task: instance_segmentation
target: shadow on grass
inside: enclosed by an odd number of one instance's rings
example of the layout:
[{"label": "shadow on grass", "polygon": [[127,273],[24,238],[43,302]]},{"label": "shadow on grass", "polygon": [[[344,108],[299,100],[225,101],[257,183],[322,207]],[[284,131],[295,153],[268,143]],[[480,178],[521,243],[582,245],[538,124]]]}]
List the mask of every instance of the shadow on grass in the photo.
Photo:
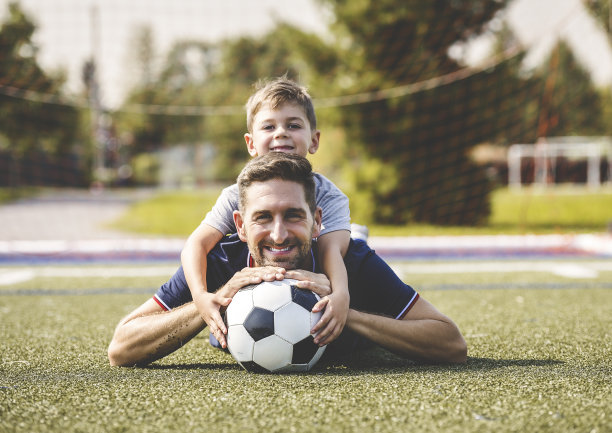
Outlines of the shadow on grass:
[{"label": "shadow on grass", "polygon": [[141,369],[160,370],[210,370],[227,371],[234,370],[238,371],[243,369],[238,364],[216,363],[191,363],[187,364],[152,364],[140,367]]},{"label": "shadow on grass", "polygon": [[[420,363],[402,358],[381,348],[374,348],[369,350],[357,352],[350,356],[342,357],[336,356],[324,358],[308,373],[296,373],[296,375],[322,374],[329,375],[347,375],[380,374],[414,372],[441,373],[485,371],[506,368],[523,367],[527,368],[536,367],[553,367],[565,364],[566,362],[552,359],[501,359],[468,357],[466,364],[430,364]],[[199,370],[232,371],[244,371],[238,363],[201,363],[171,364],[151,364],[140,368],[147,370],[171,370],[178,371]]]},{"label": "shadow on grass", "polygon": [[566,362],[552,359],[500,359],[468,357],[466,364],[426,364],[404,359],[383,349],[375,348],[364,352],[360,352],[350,357],[336,357],[325,359],[315,367],[314,371],[335,374],[382,374],[404,372],[437,372],[441,373],[456,372],[489,371],[502,368],[525,367],[552,367],[565,364]]}]

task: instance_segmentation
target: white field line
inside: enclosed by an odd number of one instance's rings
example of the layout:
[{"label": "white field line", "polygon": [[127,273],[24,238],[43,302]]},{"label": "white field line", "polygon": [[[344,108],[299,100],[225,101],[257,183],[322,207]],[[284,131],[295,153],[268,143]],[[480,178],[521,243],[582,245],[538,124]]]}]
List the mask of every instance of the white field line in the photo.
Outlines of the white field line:
[{"label": "white field line", "polygon": [[[524,272],[549,273],[569,278],[597,278],[600,272],[612,272],[612,260],[607,261],[581,261],[577,262],[555,261],[499,261],[477,262],[425,263],[389,263],[398,275],[405,276],[417,274],[454,274],[477,273],[505,273]],[[28,281],[35,278],[77,278],[160,277],[169,278],[177,269],[179,265],[174,266],[89,266],[69,267],[59,266],[53,267],[49,266],[26,269],[22,267],[0,267],[0,286],[10,285]]]},{"label": "white field line", "polygon": [[169,277],[175,273],[178,267],[178,263],[176,266],[159,266],[153,267],[149,266],[135,267],[112,267],[108,266],[104,267],[88,267],[84,266],[78,267],[44,267],[28,269],[18,268],[0,268],[0,285],[9,285],[24,282],[36,278],[90,278],[145,277]]},{"label": "white field line", "polygon": [[454,274],[477,273],[505,273],[524,272],[549,273],[569,278],[597,278],[600,272],[608,272],[612,271],[612,260],[610,261],[567,262],[563,261],[541,261],[531,262],[527,261],[477,262],[435,263],[393,263],[392,267],[397,274],[406,276],[413,274]]}]

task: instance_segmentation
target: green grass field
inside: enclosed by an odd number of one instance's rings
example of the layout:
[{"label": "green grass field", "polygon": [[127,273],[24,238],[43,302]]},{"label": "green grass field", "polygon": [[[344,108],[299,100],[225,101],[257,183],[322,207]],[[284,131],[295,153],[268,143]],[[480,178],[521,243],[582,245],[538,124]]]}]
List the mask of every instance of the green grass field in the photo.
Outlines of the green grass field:
[{"label": "green grass field", "polygon": [[[487,225],[476,227],[446,227],[412,224],[402,227],[369,225],[370,234],[376,236],[496,234],[553,233],[569,233],[604,232],[612,222],[612,190],[606,189],[595,192],[576,187],[560,187],[543,190],[524,188],[518,192],[504,188],[496,190],[491,196],[491,215]],[[149,200],[135,204],[119,219],[111,224],[112,228],[132,232],[177,236],[187,236],[201,221],[206,213],[214,204],[220,189],[208,189],[204,191],[187,191],[163,193]]]},{"label": "green grass field", "polygon": [[[602,271],[593,279],[570,279],[547,273],[497,274],[437,274],[402,275],[428,299],[457,322],[469,345],[469,360],[464,366],[420,365],[397,357],[379,348],[346,359],[321,361],[308,375],[258,375],[244,372],[230,356],[209,347],[204,333],[174,354],[145,368],[110,368],[105,350],[118,320],[149,297],[166,276],[157,277],[76,278],[63,276],[37,278],[17,284],[0,286],[0,432],[309,432],[386,432],[409,431],[472,432],[610,432],[612,399],[612,271]],[[0,273],[17,272],[20,266],[3,266]],[[501,283],[514,283],[514,288],[494,290]],[[453,284],[459,290],[442,290],[445,284]],[[543,282],[558,288],[541,289]],[[167,265],[141,265],[161,269]],[[578,264],[588,266],[591,262],[583,260]]]}]

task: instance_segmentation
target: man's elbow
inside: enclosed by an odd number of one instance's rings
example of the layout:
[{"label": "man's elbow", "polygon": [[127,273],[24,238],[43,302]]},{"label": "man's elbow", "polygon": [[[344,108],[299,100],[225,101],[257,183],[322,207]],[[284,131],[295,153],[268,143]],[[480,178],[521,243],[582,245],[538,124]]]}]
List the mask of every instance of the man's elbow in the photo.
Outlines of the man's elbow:
[{"label": "man's elbow", "polygon": [[129,367],[139,364],[131,356],[130,358],[128,351],[121,344],[114,340],[109,345],[107,353],[110,365],[112,366],[125,367]]},{"label": "man's elbow", "polygon": [[447,355],[447,362],[454,363],[465,363],[467,360],[467,344],[465,340],[460,333],[451,343],[448,350]]}]

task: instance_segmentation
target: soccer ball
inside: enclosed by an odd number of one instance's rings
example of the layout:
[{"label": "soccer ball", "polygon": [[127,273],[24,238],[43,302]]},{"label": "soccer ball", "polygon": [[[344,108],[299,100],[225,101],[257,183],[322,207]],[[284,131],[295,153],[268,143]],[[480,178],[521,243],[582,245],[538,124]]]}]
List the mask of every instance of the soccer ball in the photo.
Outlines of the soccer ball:
[{"label": "soccer ball", "polygon": [[261,372],[304,372],[310,370],[319,360],[326,348],[315,345],[310,331],[320,318],[323,312],[312,313],[312,309],[320,297],[311,291],[300,289],[295,284],[297,280],[285,279],[280,281],[266,282],[246,287],[237,292],[225,313],[225,320],[227,328],[227,342],[230,353],[239,364],[248,371]]}]

